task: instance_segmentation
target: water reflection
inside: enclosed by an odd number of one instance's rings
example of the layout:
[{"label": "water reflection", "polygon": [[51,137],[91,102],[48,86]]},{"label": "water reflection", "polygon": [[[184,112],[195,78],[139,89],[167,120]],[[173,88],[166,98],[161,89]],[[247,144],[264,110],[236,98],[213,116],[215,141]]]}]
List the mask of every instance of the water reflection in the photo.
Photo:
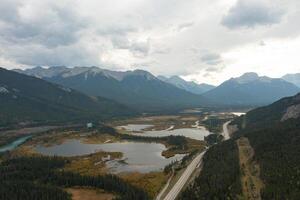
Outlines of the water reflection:
[{"label": "water reflection", "polygon": [[136,171],[144,173],[152,171],[156,171],[161,170],[168,164],[175,160],[179,160],[185,155],[177,155],[171,158],[167,159],[160,155],[162,151],[166,150],[165,146],[161,144],[153,143],[131,142],[118,143],[96,144],[86,144],[82,143],[78,140],[73,139],[66,142],[62,144],[48,147],[40,146],[36,146],[36,151],[45,155],[72,156],[80,155],[84,155],[92,153],[99,151],[116,152],[122,152],[123,156],[122,160],[114,160],[106,162],[107,165],[111,172],[129,172]]}]

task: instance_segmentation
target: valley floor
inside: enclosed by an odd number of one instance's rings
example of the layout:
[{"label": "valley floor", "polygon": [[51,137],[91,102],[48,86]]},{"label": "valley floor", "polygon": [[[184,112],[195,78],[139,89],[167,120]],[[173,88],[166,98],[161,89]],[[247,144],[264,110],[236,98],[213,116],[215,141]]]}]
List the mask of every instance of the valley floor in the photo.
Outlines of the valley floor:
[{"label": "valley floor", "polygon": [[[177,154],[183,154],[187,155],[205,150],[206,142],[185,137],[186,145],[180,148],[181,142],[170,143],[169,139],[163,138],[164,139],[131,135],[131,133],[151,131],[169,131],[179,129],[190,129],[201,130],[205,127],[216,130],[221,130],[223,121],[234,116],[230,114],[221,114],[218,116],[215,114],[211,116],[200,114],[181,114],[179,115],[153,116],[134,118],[109,122],[104,126],[97,127],[90,129],[78,126],[70,127],[54,127],[44,130],[47,132],[40,131],[32,133],[32,138],[8,154],[13,157],[29,157],[42,156],[37,152],[36,147],[51,147],[63,144],[70,140],[78,140],[85,144],[106,144],[122,142],[129,140],[132,141],[163,144],[167,149],[161,153],[166,158],[172,157]],[[68,172],[75,173],[85,176],[101,176],[110,173],[105,160],[109,154],[109,161],[119,159],[122,163],[122,152],[111,152],[99,151],[92,154],[68,157],[64,158],[67,162],[61,170]],[[172,174],[170,170],[162,170],[147,173],[133,172],[117,173],[117,176],[136,187],[145,190],[150,197],[154,198],[164,186]],[[82,187],[72,187],[65,190],[72,195],[72,199],[78,200],[81,199],[86,199],[87,196],[93,199],[109,200],[113,198],[113,195],[90,188]],[[180,164],[180,162],[175,162],[174,165],[177,175],[173,179],[179,179],[194,156],[186,159],[185,164]],[[130,131],[118,128],[128,124],[151,124],[152,126],[139,131]],[[176,181],[172,179],[170,185],[173,186]],[[115,130],[111,127],[118,127]],[[20,132],[16,132],[17,137]],[[209,120],[206,124],[206,120]],[[26,131],[26,134],[30,132]]]}]

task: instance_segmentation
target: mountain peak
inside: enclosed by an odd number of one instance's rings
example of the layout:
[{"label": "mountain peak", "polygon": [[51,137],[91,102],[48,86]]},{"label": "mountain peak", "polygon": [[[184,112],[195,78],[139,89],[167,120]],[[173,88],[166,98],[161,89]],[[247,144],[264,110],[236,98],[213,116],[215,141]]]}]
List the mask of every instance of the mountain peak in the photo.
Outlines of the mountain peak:
[{"label": "mountain peak", "polygon": [[293,74],[287,74],[282,77],[282,79],[283,79],[289,82],[294,84],[299,87],[300,87],[300,73],[297,73]]},{"label": "mountain peak", "polygon": [[245,73],[241,76],[237,78],[234,79],[240,83],[245,83],[253,81],[259,79],[259,77],[257,73],[253,72],[249,72]]},{"label": "mountain peak", "polygon": [[179,76],[175,75],[173,76],[172,77],[171,75],[170,80],[178,81],[179,82],[184,82],[186,81]]},{"label": "mountain peak", "polygon": [[163,76],[158,76],[157,78],[163,81],[173,85],[179,88],[195,94],[203,94],[203,93],[208,91],[214,88],[214,86],[206,84],[199,84],[192,81],[187,81],[185,80],[179,76],[177,75],[175,75],[168,78]]},{"label": "mountain peak", "polygon": [[158,79],[154,76],[154,75],[147,71],[139,69],[137,69],[131,72],[131,73],[129,72],[127,76],[130,75],[128,76],[132,75],[143,76],[148,80]]}]

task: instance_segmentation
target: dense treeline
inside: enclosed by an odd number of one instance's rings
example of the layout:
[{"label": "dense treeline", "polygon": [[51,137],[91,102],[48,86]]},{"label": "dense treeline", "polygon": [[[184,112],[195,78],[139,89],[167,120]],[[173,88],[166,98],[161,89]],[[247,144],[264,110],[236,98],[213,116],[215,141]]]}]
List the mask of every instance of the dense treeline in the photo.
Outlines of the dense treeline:
[{"label": "dense treeline", "polygon": [[187,166],[189,160],[190,161],[199,151],[200,150],[195,150],[187,154],[179,161],[177,160],[173,161],[169,164],[164,167],[164,173],[166,174],[170,173],[174,168],[175,172],[178,171]]},{"label": "dense treeline", "polygon": [[204,137],[204,139],[207,143],[208,145],[212,145],[218,143],[222,141],[224,137],[221,135],[216,133],[212,133],[214,134],[211,134],[207,136]]},{"label": "dense treeline", "polygon": [[212,146],[206,153],[203,158],[203,168],[200,175],[195,179],[194,183],[187,188],[182,194],[179,199],[184,200],[209,199],[238,199],[238,196],[242,193],[241,188],[239,164],[238,150],[235,141],[229,140],[222,143]]},{"label": "dense treeline", "polygon": [[200,150],[195,150],[190,153],[186,155],[181,159],[181,163],[182,165],[186,165],[188,161],[192,159],[199,151]]},{"label": "dense treeline", "polygon": [[261,171],[261,177],[265,185],[261,195],[263,199],[300,199],[300,119],[290,120],[283,123],[279,123],[271,128],[266,128],[258,129],[253,131],[247,130],[244,132],[245,136],[249,138],[251,145],[255,151],[255,159],[259,162]]},{"label": "dense treeline", "polygon": [[296,95],[297,96],[284,98],[268,106],[263,107],[250,111],[243,117],[238,118],[231,123],[237,124],[240,129],[235,135],[236,138],[243,136],[248,138],[255,152],[255,159],[260,166],[260,176],[265,185],[261,192],[262,199],[287,199],[296,200],[300,199],[300,122],[300,118],[285,120],[287,121],[280,121],[290,106],[299,105],[300,101],[300,94]]},{"label": "dense treeline", "polygon": [[139,200],[148,199],[147,194],[142,190],[132,186],[118,177],[113,175],[97,176],[93,177],[89,176],[84,176],[61,170],[61,168],[69,161],[59,157],[22,157],[20,158],[14,158],[3,161],[0,165],[0,199],[20,199],[24,200],[28,199],[32,200],[39,199],[50,199],[66,200],[70,199],[70,195],[61,189],[65,187],[82,186],[86,186],[104,189],[106,191],[118,194],[118,199],[134,199]]},{"label": "dense treeline", "polygon": [[3,200],[24,200],[28,199],[29,200],[71,200],[71,195],[59,188],[58,187],[41,184],[36,184],[32,182],[28,181],[0,181],[0,199]]},{"label": "dense treeline", "polygon": [[211,132],[218,133],[222,132],[222,128],[223,124],[229,120],[228,118],[222,119],[221,119],[218,117],[211,117],[209,118],[204,121],[201,122],[205,125],[205,127]]},{"label": "dense treeline", "polygon": [[183,136],[176,136],[172,135],[163,137],[154,137],[142,136],[127,134],[120,134],[112,127],[108,126],[101,124],[103,125],[99,125],[97,128],[98,133],[104,133],[120,137],[120,139],[125,140],[130,140],[148,142],[165,142],[171,145],[175,146],[175,148],[180,149],[186,149],[187,147],[187,139]]},{"label": "dense treeline", "polygon": [[120,134],[120,137],[125,140],[131,140],[149,142],[165,142],[169,144],[170,145],[174,145],[176,148],[181,149],[186,149],[187,141],[187,139],[183,136],[174,136],[172,135],[164,137],[154,137],[140,136],[125,134]]}]

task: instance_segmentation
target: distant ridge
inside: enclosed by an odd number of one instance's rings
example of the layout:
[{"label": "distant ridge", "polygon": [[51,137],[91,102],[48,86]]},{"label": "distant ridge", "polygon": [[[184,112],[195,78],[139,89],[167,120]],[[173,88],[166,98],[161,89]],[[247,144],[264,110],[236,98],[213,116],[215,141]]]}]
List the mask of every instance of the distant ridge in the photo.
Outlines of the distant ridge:
[{"label": "distant ridge", "polygon": [[262,105],[266,105],[278,100],[283,97],[290,96],[297,94],[300,90],[297,86],[282,79],[276,78],[271,78],[264,76],[259,76],[255,73],[251,72],[236,78],[232,78],[224,82],[217,87],[203,94],[206,97],[215,101],[226,105],[257,106]]},{"label": "distant ridge", "polygon": [[294,84],[300,88],[300,73],[295,73],[297,74],[287,74],[282,77],[282,79],[283,79],[289,82]]},{"label": "distant ridge", "polygon": [[158,76],[159,79],[166,82],[171,84],[181,89],[183,89],[192,93],[197,94],[202,94],[214,88],[215,88],[215,86],[203,83],[202,84],[198,84],[192,81],[186,81],[180,77],[178,76],[172,76],[169,78],[162,76]]},{"label": "distant ridge", "polygon": [[36,67],[36,68],[24,70],[18,70],[18,72],[37,77],[71,88],[75,89],[89,95],[100,96],[111,99],[140,111],[152,112],[153,111],[158,112],[162,111],[195,107],[212,105],[212,102],[200,96],[179,88],[171,84],[164,82],[145,70],[138,70],[121,72],[108,70],[95,67],[76,67],[72,68],[62,67],[52,67],[46,68]]}]

